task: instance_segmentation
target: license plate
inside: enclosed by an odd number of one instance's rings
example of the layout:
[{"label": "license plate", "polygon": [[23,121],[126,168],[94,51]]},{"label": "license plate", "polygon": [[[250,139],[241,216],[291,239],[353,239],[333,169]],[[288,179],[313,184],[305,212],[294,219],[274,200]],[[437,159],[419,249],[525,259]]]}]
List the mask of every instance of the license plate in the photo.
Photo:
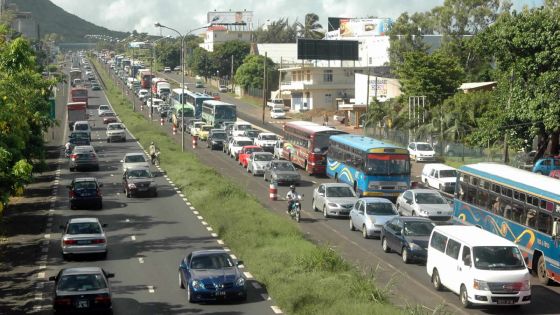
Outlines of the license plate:
[{"label": "license plate", "polygon": [[92,242],[89,240],[80,240],[76,242],[78,243],[76,244],[81,245],[89,244]]},{"label": "license plate", "polygon": [[82,193],[81,196],[84,197],[88,197],[93,195],[90,193]]},{"label": "license plate", "polygon": [[497,304],[503,305],[507,305],[514,304],[515,302],[515,300],[511,299],[497,299]]},{"label": "license plate", "polygon": [[140,187],[139,186],[138,191],[145,191],[149,188],[144,187]]},{"label": "license plate", "polygon": [[88,308],[89,306],[89,301],[87,300],[78,300],[76,306],[78,308]]},{"label": "license plate", "polygon": [[216,296],[225,296],[226,294],[226,292],[224,291],[217,291],[216,294]]}]

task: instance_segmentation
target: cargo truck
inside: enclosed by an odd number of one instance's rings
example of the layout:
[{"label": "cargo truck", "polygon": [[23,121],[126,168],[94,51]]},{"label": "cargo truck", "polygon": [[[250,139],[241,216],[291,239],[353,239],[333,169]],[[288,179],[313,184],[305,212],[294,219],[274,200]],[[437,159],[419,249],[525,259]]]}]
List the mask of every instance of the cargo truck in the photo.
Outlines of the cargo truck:
[{"label": "cargo truck", "polygon": [[83,121],[87,120],[87,104],[84,102],[72,102],[67,104],[67,115],[68,125],[71,131],[73,128],[73,126],[76,121]]}]

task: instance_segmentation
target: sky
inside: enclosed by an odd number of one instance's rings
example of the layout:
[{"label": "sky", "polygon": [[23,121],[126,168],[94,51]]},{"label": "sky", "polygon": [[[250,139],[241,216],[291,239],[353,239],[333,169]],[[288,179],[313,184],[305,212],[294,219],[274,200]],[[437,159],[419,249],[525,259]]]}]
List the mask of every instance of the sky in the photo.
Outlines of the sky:
[{"label": "sky", "polygon": [[[207,22],[207,11],[241,11],[245,10],[253,12],[253,24],[255,28],[269,20],[275,20],[279,18],[288,18],[290,23],[296,20],[303,21],[306,13],[315,13],[320,17],[319,22],[326,29],[328,17],[381,17],[396,18],[403,12],[419,12],[430,11],[433,7],[444,4],[442,0],[301,0],[160,0],[50,0],[55,4],[69,12],[97,25],[113,30],[126,32],[134,30],[151,34],[158,35],[160,31],[153,26],[157,22],[176,29],[181,33],[185,33],[189,30],[200,27]],[[515,9],[520,9],[526,5],[530,7],[542,5],[543,0],[512,0]],[[175,35],[168,31],[162,35]]]}]

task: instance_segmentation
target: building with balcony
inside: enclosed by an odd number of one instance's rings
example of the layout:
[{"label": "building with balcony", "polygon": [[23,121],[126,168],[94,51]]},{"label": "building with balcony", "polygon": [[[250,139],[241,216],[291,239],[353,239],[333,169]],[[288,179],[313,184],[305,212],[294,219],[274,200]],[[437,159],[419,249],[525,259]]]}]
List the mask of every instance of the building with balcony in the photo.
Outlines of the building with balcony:
[{"label": "building with balcony", "polygon": [[252,31],[248,30],[248,29],[241,26],[235,26],[213,25],[208,28],[204,37],[204,42],[198,45],[202,48],[210,52],[214,51],[215,45],[221,44],[229,41],[238,40],[246,42],[251,42],[252,35]]}]

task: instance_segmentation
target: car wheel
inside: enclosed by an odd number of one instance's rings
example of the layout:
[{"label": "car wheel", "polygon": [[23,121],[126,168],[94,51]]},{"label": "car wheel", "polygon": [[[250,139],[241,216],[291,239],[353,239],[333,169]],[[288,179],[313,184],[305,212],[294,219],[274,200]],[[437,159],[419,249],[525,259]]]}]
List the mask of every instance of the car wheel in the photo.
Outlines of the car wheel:
[{"label": "car wheel", "polygon": [[329,216],[327,212],[326,206],[324,206],[323,209],[323,216],[326,218],[330,217]]},{"label": "car wheel", "polygon": [[466,288],[464,284],[462,286],[461,284],[460,295],[460,299],[461,303],[464,308],[470,308],[471,304],[468,299],[468,293]]},{"label": "car wheel", "polygon": [[433,286],[436,291],[440,291],[442,290],[442,286],[440,277],[438,272],[437,269],[434,269],[432,274],[431,281]]},{"label": "car wheel", "polygon": [[129,198],[131,198],[131,193],[128,191],[124,192],[126,193],[126,197]]},{"label": "car wheel", "polygon": [[312,207],[313,211],[316,211],[314,212],[318,211],[318,207],[317,209],[315,201],[316,200],[312,199]]},{"label": "car wheel", "polygon": [[353,223],[351,217],[349,220],[349,227],[351,231],[355,231],[356,230]]},{"label": "car wheel", "polygon": [[405,264],[408,264],[410,261],[408,250],[406,247],[403,247],[401,254],[402,260]]},{"label": "car wheel", "polygon": [[185,288],[184,284],[182,280],[181,272],[179,270],[178,277],[179,286],[182,290],[183,289]]},{"label": "car wheel", "polygon": [[189,285],[187,285],[187,299],[189,303],[193,303],[194,301],[192,294],[192,291]]},{"label": "car wheel", "polygon": [[389,253],[391,250],[389,246],[388,245],[387,241],[385,237],[383,237],[381,241],[382,245],[382,248],[385,253]]},{"label": "car wheel", "polygon": [[362,228],[362,236],[364,239],[368,239],[369,237],[369,235],[367,233],[367,229],[365,225],[363,225]]},{"label": "car wheel", "polygon": [[416,212],[414,211],[412,211],[411,216],[416,216]]},{"label": "car wheel", "polygon": [[107,143],[110,143],[111,142],[109,137],[108,139],[107,137]]},{"label": "car wheel", "polygon": [[74,172],[75,170],[76,169],[71,167],[69,168],[70,172]]}]

